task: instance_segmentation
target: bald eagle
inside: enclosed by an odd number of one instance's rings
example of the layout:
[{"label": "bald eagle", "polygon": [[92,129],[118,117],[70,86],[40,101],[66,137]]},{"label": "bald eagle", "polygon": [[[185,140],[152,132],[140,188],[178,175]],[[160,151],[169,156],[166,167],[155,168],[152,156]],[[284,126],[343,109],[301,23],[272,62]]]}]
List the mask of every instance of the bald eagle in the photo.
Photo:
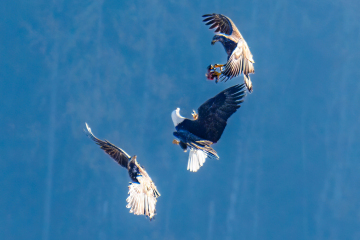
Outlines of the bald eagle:
[{"label": "bald eagle", "polygon": [[[211,25],[210,28],[211,29],[215,28],[215,32],[219,32],[224,34],[216,34],[213,38],[211,44],[213,45],[217,42],[221,42],[228,56],[227,64],[223,65],[217,64],[209,66],[207,77],[209,80],[216,79],[217,83],[220,75],[220,81],[226,81],[243,73],[244,75],[244,81],[249,92],[252,92],[252,83],[249,76],[250,73],[254,73],[254,68],[253,64],[254,63],[253,57],[247,44],[245,40],[231,19],[221,14],[214,14],[207,14],[203,15],[204,19],[203,22],[206,22],[206,25]],[[216,68],[220,68],[220,73],[215,71]]]},{"label": "bald eagle", "polygon": [[134,213],[136,215],[144,215],[148,217],[151,221],[156,213],[156,205],[157,199],[160,195],[157,189],[152,180],[148,174],[143,167],[138,164],[137,160],[137,156],[130,157],[125,151],[117,147],[111,143],[107,141],[108,140],[103,141],[95,137],[90,128],[85,122],[86,128],[85,133],[108,154],[120,165],[128,170],[128,173],[132,182],[130,182],[129,187],[129,195],[126,200],[128,204],[127,204],[126,208],[130,208],[130,213]]},{"label": "bald eagle", "polygon": [[200,167],[204,164],[207,157],[212,158],[219,159],[217,152],[210,146],[219,140],[227,124],[228,118],[239,109],[245,95],[244,84],[233,86],[221,92],[214,97],[209,99],[198,108],[198,114],[193,110],[193,116],[194,120],[186,119],[180,115],[180,108],[178,108],[172,112],[171,116],[176,130],[173,134],[177,139],[173,140],[173,144],[178,144],[185,152],[189,149],[190,150],[189,154],[187,170],[194,172],[198,171]]}]

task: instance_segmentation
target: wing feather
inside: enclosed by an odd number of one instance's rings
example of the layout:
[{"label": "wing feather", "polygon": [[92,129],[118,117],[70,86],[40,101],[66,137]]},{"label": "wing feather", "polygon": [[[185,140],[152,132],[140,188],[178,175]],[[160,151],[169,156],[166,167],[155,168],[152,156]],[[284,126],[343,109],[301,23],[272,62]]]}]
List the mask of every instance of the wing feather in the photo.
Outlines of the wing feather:
[{"label": "wing feather", "polygon": [[221,14],[217,14],[213,13],[214,14],[206,14],[201,17],[204,17],[203,22],[206,22],[206,25],[211,25],[210,29],[212,29],[216,28],[215,32],[218,32],[226,34],[233,37],[238,40],[238,39],[242,38],[242,37],[239,31],[236,26],[232,21],[231,19]]},{"label": "wing feather", "polygon": [[219,140],[226,126],[228,118],[240,108],[240,105],[243,101],[245,94],[244,88],[244,84],[239,85],[239,84],[226,89],[221,92],[214,97],[208,100],[198,108],[198,119],[192,122],[198,122],[194,125],[203,126],[202,131],[206,132],[203,136],[196,135],[202,138],[211,141],[214,143]]},{"label": "wing feather", "polygon": [[87,123],[85,123],[86,125],[86,131],[84,128],[84,131],[87,135],[90,138],[97,144],[118,163],[122,166],[126,168],[127,168],[128,163],[131,158],[125,151],[120,148],[117,147],[108,141],[106,139],[105,141],[101,140],[96,137],[95,137]]},{"label": "wing feather", "polygon": [[226,81],[243,73],[244,75],[248,75],[250,73],[254,73],[254,69],[253,65],[254,61],[251,53],[249,49],[245,40],[241,39],[238,43],[237,46],[232,53],[224,67],[224,69],[221,76],[220,81]]}]

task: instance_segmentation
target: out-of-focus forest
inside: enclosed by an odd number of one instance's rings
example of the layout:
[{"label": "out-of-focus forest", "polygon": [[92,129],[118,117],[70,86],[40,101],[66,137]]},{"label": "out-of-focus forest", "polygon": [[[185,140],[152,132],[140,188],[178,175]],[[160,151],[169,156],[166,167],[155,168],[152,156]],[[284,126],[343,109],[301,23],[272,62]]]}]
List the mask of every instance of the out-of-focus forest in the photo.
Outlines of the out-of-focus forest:
[{"label": "out-of-focus forest", "polygon": [[[13,0],[0,3],[0,224],[1,239],[101,239],[268,239],[317,240],[360,239],[360,73],[358,65],[360,61],[360,2],[355,0],[343,1],[257,1],[139,1],[91,0],[25,1]],[[226,54],[221,44],[210,45],[214,33],[202,22],[201,15],[212,12],[225,14],[232,19],[248,43],[255,60],[255,74],[251,75],[255,92],[247,95],[241,108],[230,119],[221,140],[214,146],[220,157],[219,161],[209,159],[196,174],[186,170],[188,154],[172,143],[174,127],[170,115],[175,108],[180,107],[182,116],[191,117],[191,111],[224,89],[243,81],[243,77],[216,84],[205,79],[206,67],[210,64],[226,62]],[[138,159],[150,174],[162,196],[158,199],[156,220],[150,222],[143,216],[135,216],[125,207],[129,180],[127,172],[108,157],[82,132],[86,121],[96,136],[110,141]]]}]

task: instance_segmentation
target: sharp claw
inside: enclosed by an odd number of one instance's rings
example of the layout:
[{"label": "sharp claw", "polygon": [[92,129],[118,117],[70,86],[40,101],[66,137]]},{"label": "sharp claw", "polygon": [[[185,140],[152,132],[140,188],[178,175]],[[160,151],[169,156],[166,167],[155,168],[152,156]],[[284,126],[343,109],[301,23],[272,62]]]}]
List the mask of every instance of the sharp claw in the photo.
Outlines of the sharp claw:
[{"label": "sharp claw", "polygon": [[218,77],[221,75],[221,72],[214,71],[213,74],[214,75]]},{"label": "sharp claw", "polygon": [[171,142],[174,143],[172,144],[179,145],[180,141],[179,141],[175,139]]},{"label": "sharp claw", "polygon": [[192,115],[195,121],[196,120],[198,119],[198,115],[194,109]]},{"label": "sharp claw", "polygon": [[[224,65],[218,64],[214,64],[216,65],[210,65],[207,67],[208,71],[205,75],[208,80],[215,80],[216,84],[217,83],[219,79],[218,79],[222,73]],[[220,70],[220,72],[216,71],[217,68],[221,69]]]}]

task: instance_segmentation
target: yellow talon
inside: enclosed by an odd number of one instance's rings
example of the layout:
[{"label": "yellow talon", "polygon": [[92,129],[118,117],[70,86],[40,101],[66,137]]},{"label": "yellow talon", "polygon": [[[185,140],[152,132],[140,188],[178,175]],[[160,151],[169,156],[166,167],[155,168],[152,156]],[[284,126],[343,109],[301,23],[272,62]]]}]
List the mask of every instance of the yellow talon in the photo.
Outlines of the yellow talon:
[{"label": "yellow talon", "polygon": [[175,138],[172,142],[172,143],[177,145],[181,142],[177,140]]},{"label": "yellow talon", "polygon": [[223,64],[216,64],[212,67],[215,68],[221,68],[225,65]]},{"label": "yellow talon", "polygon": [[197,120],[198,119],[198,115],[194,109],[192,115],[194,120]]},{"label": "yellow talon", "polygon": [[212,74],[218,77],[219,76],[221,75],[221,72],[214,71]]},{"label": "yellow talon", "polygon": [[[224,65],[225,66],[224,64],[215,64],[213,67],[213,69],[219,68],[221,73],[223,70]],[[216,72],[215,70],[214,72]]]}]

